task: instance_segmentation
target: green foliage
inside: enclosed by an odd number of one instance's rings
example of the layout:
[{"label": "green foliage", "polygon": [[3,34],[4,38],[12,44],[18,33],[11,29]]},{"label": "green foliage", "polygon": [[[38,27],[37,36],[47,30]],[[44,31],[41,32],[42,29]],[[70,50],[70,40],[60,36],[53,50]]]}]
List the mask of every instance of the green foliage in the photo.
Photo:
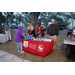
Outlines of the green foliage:
[{"label": "green foliage", "polygon": [[70,23],[72,22],[67,22],[68,25],[72,24]]},{"label": "green foliage", "polygon": [[[51,19],[53,19],[53,18],[55,19],[56,23],[64,23],[64,22],[69,25],[71,23],[67,21],[71,18],[71,19],[74,19],[75,17],[74,16],[75,16],[74,12],[40,12],[39,18],[38,18],[38,21],[44,22],[45,23],[45,25],[48,25],[48,22],[51,22]],[[13,22],[19,23],[19,22],[22,22],[22,23],[30,23],[31,22],[31,15],[32,15],[31,12],[22,12],[20,13],[20,12],[1,12],[4,13],[2,17],[2,22],[14,23]],[[35,12],[34,13],[35,13]],[[65,22],[66,21],[66,22]]]}]

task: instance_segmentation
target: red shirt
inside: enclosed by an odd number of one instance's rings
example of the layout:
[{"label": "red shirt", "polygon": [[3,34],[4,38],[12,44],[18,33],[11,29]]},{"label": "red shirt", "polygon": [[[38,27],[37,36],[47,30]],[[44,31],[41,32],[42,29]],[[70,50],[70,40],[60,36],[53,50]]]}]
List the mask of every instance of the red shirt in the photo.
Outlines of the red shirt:
[{"label": "red shirt", "polygon": [[29,34],[30,36],[31,34],[31,28]]},{"label": "red shirt", "polygon": [[41,25],[38,30],[39,30],[39,34],[41,34]]}]

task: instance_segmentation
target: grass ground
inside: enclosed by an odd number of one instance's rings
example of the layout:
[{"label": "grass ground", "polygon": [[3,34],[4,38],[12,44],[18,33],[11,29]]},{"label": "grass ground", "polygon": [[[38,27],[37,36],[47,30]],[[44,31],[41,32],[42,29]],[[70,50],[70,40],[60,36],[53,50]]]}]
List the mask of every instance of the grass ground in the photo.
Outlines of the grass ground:
[{"label": "grass ground", "polygon": [[[11,30],[12,38],[13,38],[12,41],[7,42],[3,44],[0,44],[0,49],[8,52],[16,55],[19,57],[29,60],[35,62],[66,62],[67,60],[67,58],[66,58],[64,50],[60,50],[61,47],[63,43],[63,41],[66,36],[66,32],[60,31],[60,34],[57,39],[57,42],[56,42],[54,50],[48,55],[44,57],[35,55],[27,52],[23,53],[24,54],[18,53],[17,48],[16,41],[15,43],[14,38],[15,30]],[[24,29],[23,33],[27,34],[27,31],[25,30]],[[46,36],[45,36],[46,38],[48,37]],[[71,61],[73,60],[68,60]]]}]

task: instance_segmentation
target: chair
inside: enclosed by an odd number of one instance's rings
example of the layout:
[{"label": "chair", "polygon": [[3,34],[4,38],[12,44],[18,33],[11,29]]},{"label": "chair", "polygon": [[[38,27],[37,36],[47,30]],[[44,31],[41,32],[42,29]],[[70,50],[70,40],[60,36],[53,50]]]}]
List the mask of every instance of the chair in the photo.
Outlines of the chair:
[{"label": "chair", "polygon": [[68,46],[66,53],[66,57],[68,58],[67,62],[68,61],[70,60],[68,59],[75,60],[75,45],[68,45]]}]

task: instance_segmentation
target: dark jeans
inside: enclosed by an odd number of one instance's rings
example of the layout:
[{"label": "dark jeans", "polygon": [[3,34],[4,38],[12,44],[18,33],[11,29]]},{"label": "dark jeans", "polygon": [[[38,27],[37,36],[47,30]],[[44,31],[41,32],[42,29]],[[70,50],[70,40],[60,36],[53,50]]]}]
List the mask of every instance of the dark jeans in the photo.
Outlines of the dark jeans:
[{"label": "dark jeans", "polygon": [[73,49],[75,46],[75,45],[72,45],[66,44],[65,51],[67,50],[68,46],[72,47]]}]

